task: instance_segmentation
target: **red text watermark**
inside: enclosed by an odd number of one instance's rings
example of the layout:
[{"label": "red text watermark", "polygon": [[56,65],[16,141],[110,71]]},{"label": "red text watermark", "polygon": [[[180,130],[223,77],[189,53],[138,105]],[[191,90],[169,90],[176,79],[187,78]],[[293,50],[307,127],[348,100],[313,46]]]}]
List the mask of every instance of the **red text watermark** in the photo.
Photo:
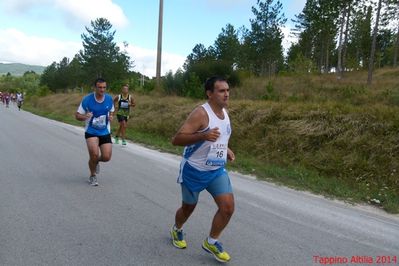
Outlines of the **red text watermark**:
[{"label": "red text watermark", "polygon": [[388,256],[383,255],[379,256],[313,256],[313,264],[328,265],[353,264],[353,265],[360,264],[364,265],[366,264],[373,265],[378,264],[382,264],[389,265],[387,264],[395,265],[399,262],[397,256]]}]

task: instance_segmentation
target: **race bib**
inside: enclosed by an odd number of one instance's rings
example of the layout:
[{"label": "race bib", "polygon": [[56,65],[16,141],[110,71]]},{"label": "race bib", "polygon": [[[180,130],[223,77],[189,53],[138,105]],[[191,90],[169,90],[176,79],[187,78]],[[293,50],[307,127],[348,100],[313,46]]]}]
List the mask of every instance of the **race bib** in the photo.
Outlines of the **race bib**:
[{"label": "race bib", "polygon": [[107,116],[105,115],[101,115],[103,116],[95,117],[93,118],[92,123],[92,127],[98,129],[102,129],[106,128],[107,124]]},{"label": "race bib", "polygon": [[226,164],[227,158],[227,145],[225,144],[212,144],[208,153],[206,164],[206,165],[211,166],[223,166]]},{"label": "race bib", "polygon": [[129,103],[127,102],[121,102],[120,104],[121,108],[125,108],[123,109],[129,108]]}]

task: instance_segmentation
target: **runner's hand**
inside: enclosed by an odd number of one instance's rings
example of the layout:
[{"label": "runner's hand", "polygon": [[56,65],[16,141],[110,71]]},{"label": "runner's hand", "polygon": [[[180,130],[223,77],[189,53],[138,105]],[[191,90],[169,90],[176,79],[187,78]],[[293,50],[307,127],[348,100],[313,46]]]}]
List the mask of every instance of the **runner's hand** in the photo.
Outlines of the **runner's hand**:
[{"label": "runner's hand", "polygon": [[227,154],[227,158],[229,161],[234,162],[235,160],[235,156],[234,152],[230,149],[228,149]]},{"label": "runner's hand", "polygon": [[205,133],[205,140],[209,141],[214,142],[219,138],[220,134],[219,128],[217,127],[212,129],[211,129]]},{"label": "runner's hand", "polygon": [[86,119],[89,120],[93,117],[93,113],[92,112],[88,112],[87,114],[86,112]]},{"label": "runner's hand", "polygon": [[113,120],[113,115],[111,113],[109,116],[109,121],[112,122]]}]

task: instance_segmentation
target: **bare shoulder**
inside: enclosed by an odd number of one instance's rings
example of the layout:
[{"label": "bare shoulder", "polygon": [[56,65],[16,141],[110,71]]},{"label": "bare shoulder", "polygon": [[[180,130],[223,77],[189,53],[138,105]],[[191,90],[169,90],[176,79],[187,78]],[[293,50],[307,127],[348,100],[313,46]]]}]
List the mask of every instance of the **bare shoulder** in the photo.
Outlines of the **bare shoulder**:
[{"label": "bare shoulder", "polygon": [[195,127],[196,130],[201,130],[205,129],[208,125],[208,116],[205,110],[202,106],[197,106],[190,114],[187,119],[185,123],[186,125],[190,125],[194,127]]},{"label": "bare shoulder", "polygon": [[204,108],[200,105],[198,106],[190,113],[189,117],[192,117],[197,119],[206,118],[207,116],[207,114]]}]

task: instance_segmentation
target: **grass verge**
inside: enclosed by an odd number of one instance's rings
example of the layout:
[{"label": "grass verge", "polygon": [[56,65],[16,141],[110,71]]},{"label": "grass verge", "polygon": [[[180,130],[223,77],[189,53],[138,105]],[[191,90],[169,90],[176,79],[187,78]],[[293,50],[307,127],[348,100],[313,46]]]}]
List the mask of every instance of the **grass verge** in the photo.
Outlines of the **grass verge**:
[{"label": "grass verge", "polygon": [[[296,189],[306,190],[329,197],[337,198],[350,202],[363,202],[375,205],[391,213],[399,213],[399,185],[397,169],[399,170],[399,141],[397,134],[399,127],[399,108],[395,105],[389,106],[381,102],[377,92],[366,90],[360,94],[368,100],[363,104],[357,100],[355,105],[350,99],[344,102],[328,99],[329,91],[323,100],[305,101],[282,101],[281,99],[260,101],[246,100],[232,100],[229,108],[233,126],[233,134],[231,140],[231,147],[236,153],[237,161],[228,168]],[[195,105],[204,101],[175,97],[165,97],[157,98],[137,94],[137,107],[129,121],[127,133],[129,139],[163,151],[180,154],[183,148],[171,146],[170,139]],[[79,94],[59,94],[43,97],[33,97],[26,102],[26,109],[34,113],[67,123],[78,125],[83,125],[74,119],[73,115],[83,95]],[[382,91],[384,102],[389,102],[389,97]],[[112,126],[115,130],[116,122]]]}]

